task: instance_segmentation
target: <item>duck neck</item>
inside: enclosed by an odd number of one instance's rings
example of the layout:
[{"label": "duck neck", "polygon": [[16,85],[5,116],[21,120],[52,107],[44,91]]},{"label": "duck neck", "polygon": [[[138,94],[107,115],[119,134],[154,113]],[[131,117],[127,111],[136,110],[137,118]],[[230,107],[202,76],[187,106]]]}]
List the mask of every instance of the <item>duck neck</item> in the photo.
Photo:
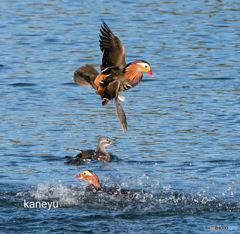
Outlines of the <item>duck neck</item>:
[{"label": "duck neck", "polygon": [[91,184],[88,186],[91,187],[92,189],[95,188],[101,188],[101,186],[98,178],[96,175],[90,180],[89,181]]},{"label": "duck neck", "polygon": [[95,188],[100,188],[101,186],[99,180],[95,181],[92,181],[92,186]]},{"label": "duck neck", "polygon": [[101,144],[97,146],[97,153],[101,155],[109,155],[105,148],[105,147],[106,146]]},{"label": "duck neck", "polygon": [[141,68],[140,69],[139,65],[135,64],[129,64],[131,65],[127,65],[124,70],[124,76],[129,80],[131,85],[134,86],[136,85],[141,81],[143,76]]}]

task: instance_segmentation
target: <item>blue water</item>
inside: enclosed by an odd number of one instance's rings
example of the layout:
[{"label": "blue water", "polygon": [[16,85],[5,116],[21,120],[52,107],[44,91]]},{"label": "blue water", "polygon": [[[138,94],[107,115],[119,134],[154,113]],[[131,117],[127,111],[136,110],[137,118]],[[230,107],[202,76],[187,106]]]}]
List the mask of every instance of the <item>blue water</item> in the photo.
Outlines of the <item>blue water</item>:
[{"label": "blue water", "polygon": [[[157,233],[229,233],[230,231],[210,231],[210,225],[219,226],[238,227],[237,234],[240,229],[240,205],[239,201],[240,165],[240,121],[239,102],[240,94],[239,69],[240,1],[198,1],[156,1],[148,2],[140,0],[130,3],[126,1],[45,1],[37,2],[28,0],[24,1],[0,1],[0,87],[0,158],[0,233],[7,233],[134,233],[138,232]],[[101,17],[105,20],[114,33],[121,39],[125,47],[127,63],[141,59],[150,62],[154,78],[145,74],[142,82],[131,90],[123,93],[126,100],[123,105],[128,121],[128,130],[124,135],[117,119],[113,102],[102,108],[100,99],[91,88],[78,86],[73,80],[73,72],[85,63],[93,65],[99,70],[101,55],[99,47],[99,32]],[[110,136],[119,147],[107,147],[112,156],[112,162],[105,164],[97,161],[79,165],[67,165],[65,155],[75,156],[76,154],[71,148],[94,149],[100,136]],[[106,194],[95,195],[85,192],[86,183],[76,180],[75,175],[86,169],[94,171],[105,186],[114,186],[132,190],[135,196],[134,200],[110,196]],[[24,200],[35,202],[58,202],[59,208],[24,208]]]}]

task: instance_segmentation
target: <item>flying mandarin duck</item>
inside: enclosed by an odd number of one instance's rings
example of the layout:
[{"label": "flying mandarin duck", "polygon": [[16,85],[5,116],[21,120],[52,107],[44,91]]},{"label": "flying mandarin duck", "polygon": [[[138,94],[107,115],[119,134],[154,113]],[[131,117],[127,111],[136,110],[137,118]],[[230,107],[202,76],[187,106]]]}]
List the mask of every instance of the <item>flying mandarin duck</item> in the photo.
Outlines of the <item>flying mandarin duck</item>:
[{"label": "flying mandarin duck", "polygon": [[101,74],[92,66],[87,64],[81,67],[75,71],[74,76],[74,81],[78,84],[84,86],[92,86],[96,91],[95,93],[100,95],[102,100],[103,100],[102,104],[103,106],[107,104],[109,100],[115,99],[115,107],[118,118],[122,128],[123,132],[127,132],[127,123],[126,116],[122,107],[120,101],[125,101],[125,98],[121,94],[121,92],[131,89],[135,86],[141,81],[143,76],[143,72],[147,73],[151,76],[153,76],[149,63],[143,60],[139,60],[126,64],[125,59],[125,50],[123,45],[120,39],[116,37],[104,21],[102,19],[102,23],[100,31],[100,48],[102,52],[101,70]]}]

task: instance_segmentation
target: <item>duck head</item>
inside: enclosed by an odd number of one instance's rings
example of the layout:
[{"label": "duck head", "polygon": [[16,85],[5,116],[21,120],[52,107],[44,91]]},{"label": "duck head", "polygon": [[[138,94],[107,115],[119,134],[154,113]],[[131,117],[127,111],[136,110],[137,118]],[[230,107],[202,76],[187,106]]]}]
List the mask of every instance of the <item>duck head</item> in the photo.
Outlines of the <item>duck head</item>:
[{"label": "duck head", "polygon": [[102,151],[103,152],[105,151],[105,147],[110,145],[117,146],[113,143],[112,139],[108,138],[110,137],[106,137],[102,136],[104,137],[100,137],[98,141],[98,149]]},{"label": "duck head", "polygon": [[135,61],[127,65],[124,70],[125,70],[126,73],[142,72],[146,72],[147,73],[151,76],[153,77],[153,76],[150,65],[149,63],[143,60],[138,60],[136,61]]},{"label": "duck head", "polygon": [[83,171],[81,174],[77,175],[74,176],[79,178],[79,180],[84,179],[84,180],[89,182],[91,184],[96,188],[100,188],[101,187],[100,184],[98,176],[92,171],[88,170]]}]

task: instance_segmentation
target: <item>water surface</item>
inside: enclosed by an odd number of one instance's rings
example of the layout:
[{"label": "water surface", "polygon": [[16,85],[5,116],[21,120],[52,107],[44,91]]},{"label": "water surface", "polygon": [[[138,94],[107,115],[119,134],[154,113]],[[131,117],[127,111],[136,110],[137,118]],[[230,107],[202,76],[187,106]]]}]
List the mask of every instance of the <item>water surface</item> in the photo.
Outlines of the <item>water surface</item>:
[{"label": "water surface", "polygon": [[[240,151],[239,136],[239,97],[240,93],[239,70],[239,21],[240,1],[156,1],[148,2],[140,0],[131,3],[124,1],[113,2],[107,1],[46,1],[38,2],[28,1],[2,1],[0,17],[1,21],[0,52],[0,141],[1,145],[0,194],[0,230],[4,233],[47,233],[105,232],[116,233],[128,232],[175,233],[209,233],[211,225],[220,226],[236,226],[240,229],[239,214]],[[73,74],[76,69],[87,63],[93,65],[99,70],[101,55],[99,47],[99,32],[101,17],[105,20],[114,33],[121,39],[125,47],[127,63],[141,58],[151,64],[154,78],[145,74],[142,82],[132,90],[123,93],[127,101],[122,103],[128,119],[128,131],[124,135],[117,120],[113,102],[102,108],[99,96],[90,88],[78,86],[73,80]],[[104,135],[113,138],[118,147],[107,147],[113,158],[111,163],[92,162],[84,165],[66,165],[65,155],[76,155],[70,148],[94,149],[99,137]],[[94,196],[85,192],[86,184],[76,180],[74,176],[86,169],[93,170],[105,186],[117,186],[132,190],[137,198],[133,200],[105,195]],[[60,207],[48,209],[40,208],[24,208],[24,201],[58,201]]]}]

